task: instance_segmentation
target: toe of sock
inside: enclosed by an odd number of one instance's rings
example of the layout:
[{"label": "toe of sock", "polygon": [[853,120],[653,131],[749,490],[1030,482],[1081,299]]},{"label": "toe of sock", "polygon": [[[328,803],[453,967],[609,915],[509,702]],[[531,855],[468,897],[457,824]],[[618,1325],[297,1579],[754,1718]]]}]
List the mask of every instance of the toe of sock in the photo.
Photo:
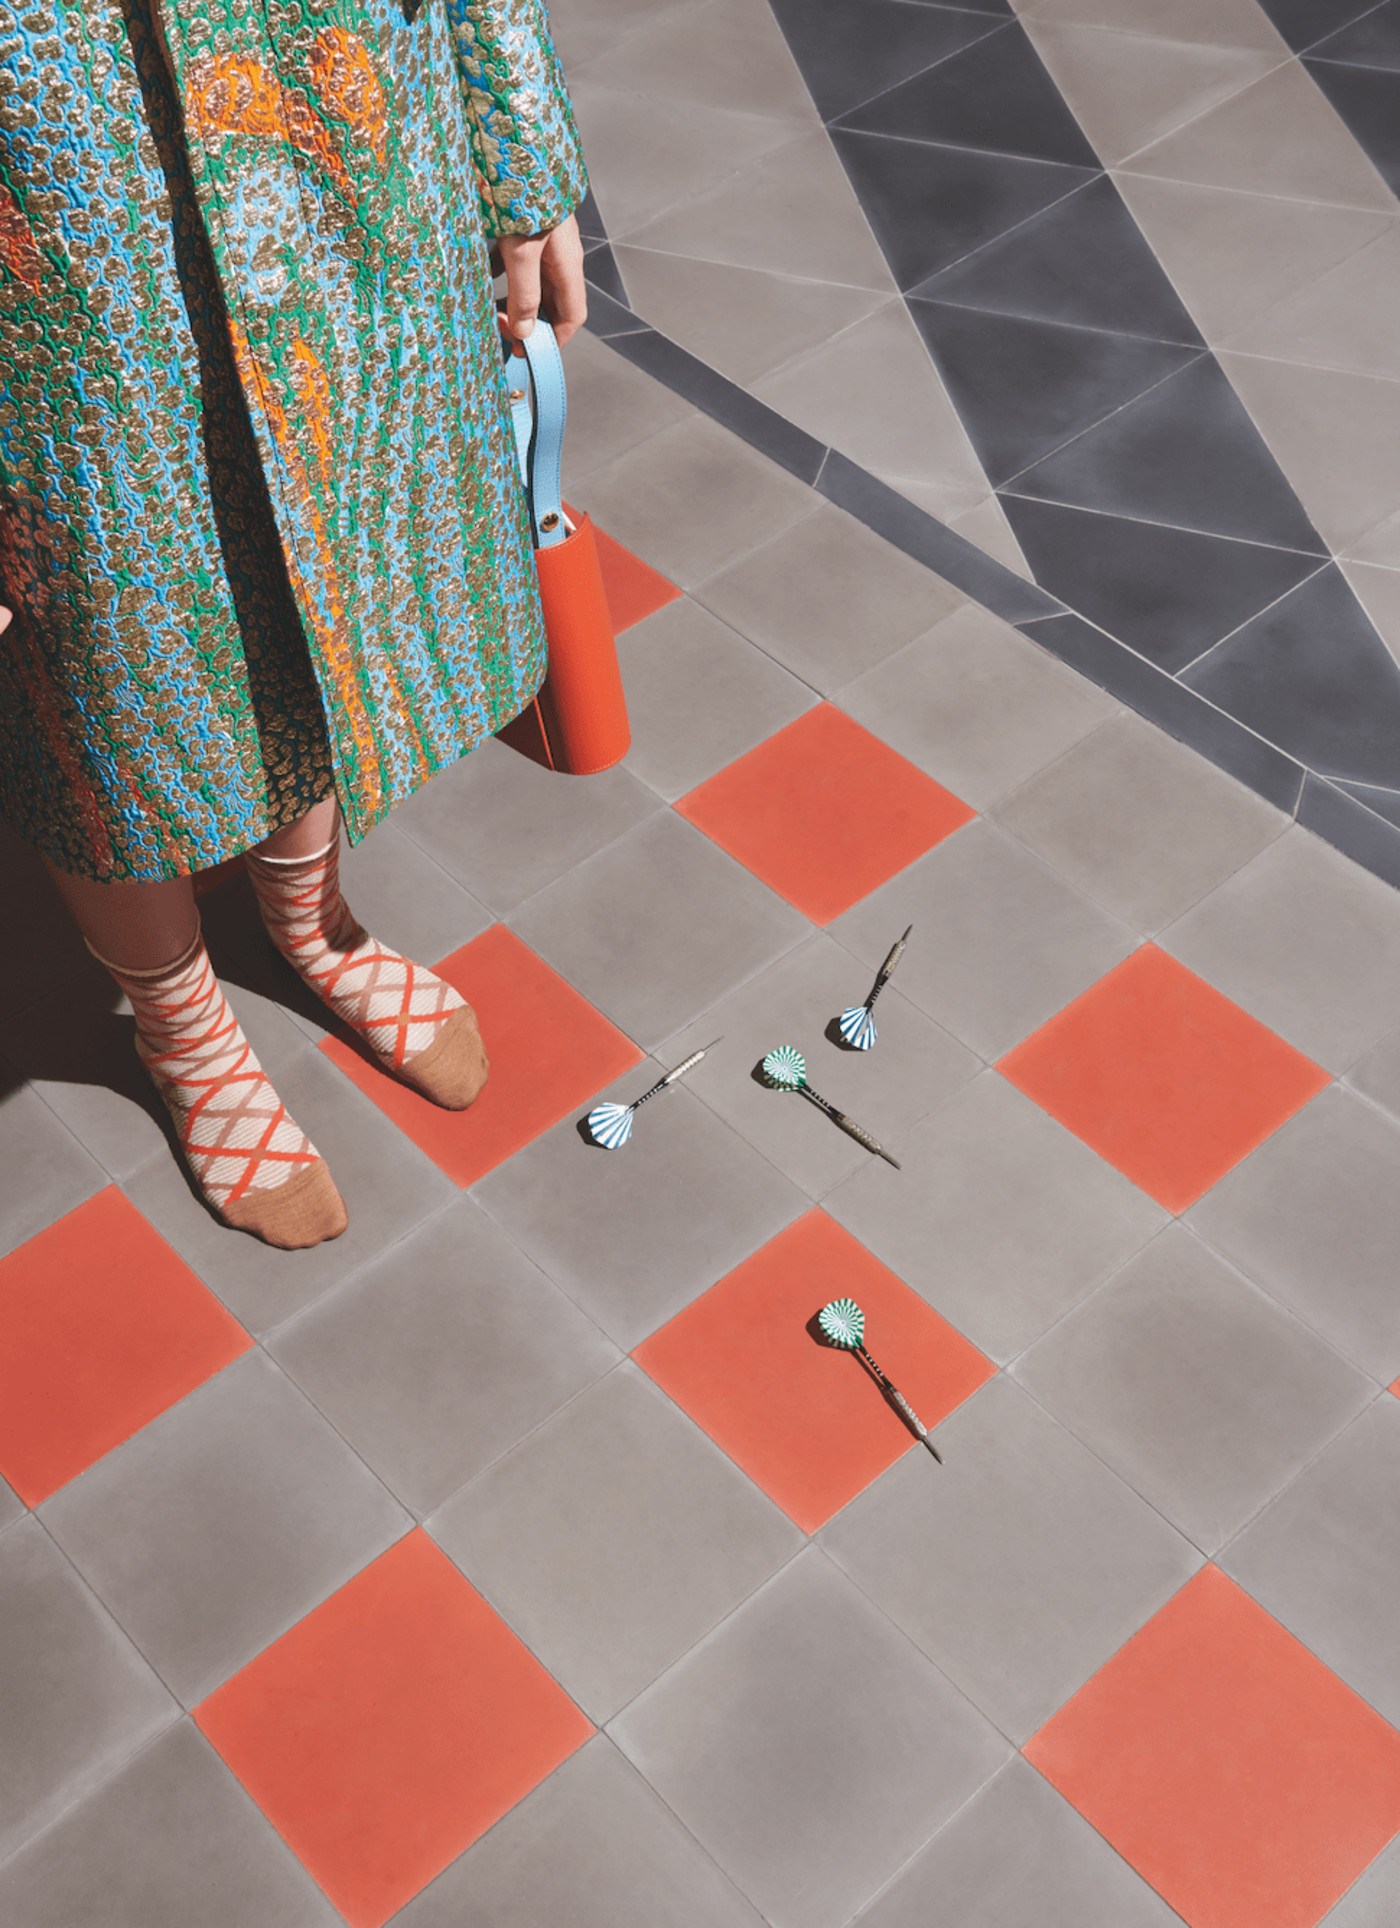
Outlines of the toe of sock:
[{"label": "toe of sock", "polygon": [[489,1064],[472,1007],[462,1004],[446,1020],[432,1046],[407,1062],[400,1071],[401,1078],[433,1103],[450,1110],[464,1110],[474,1102],[487,1082]]},{"label": "toe of sock", "polygon": [[233,1228],[249,1232],[270,1245],[285,1250],[307,1249],[343,1234],[348,1224],[348,1214],[325,1162],[318,1159],[295,1176],[275,1188],[251,1190],[221,1207],[221,1216]]}]

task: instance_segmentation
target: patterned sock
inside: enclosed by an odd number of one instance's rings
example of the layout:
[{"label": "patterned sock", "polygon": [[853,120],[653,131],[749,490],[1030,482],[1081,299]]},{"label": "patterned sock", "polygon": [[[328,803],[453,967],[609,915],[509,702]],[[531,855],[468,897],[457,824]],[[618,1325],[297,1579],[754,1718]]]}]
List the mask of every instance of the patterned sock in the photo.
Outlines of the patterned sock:
[{"label": "patterned sock", "polygon": [[170,1112],[185,1157],[204,1197],[224,1222],[284,1249],[302,1249],[340,1235],[347,1223],[345,1209],[324,1161],[286,1110],[251,1049],[217,981],[200,933],[173,964],[151,971],[128,971],[100,958],[130,1000],[136,1018],[136,1050]]},{"label": "patterned sock", "polygon": [[455,1110],[470,1106],[486,1082],[488,1066],[473,1010],[448,983],[369,937],[348,908],[339,886],[339,838],[325,850],[305,858],[282,859],[249,852],[248,870],[268,932],[279,951],[344,1023],[360,1036],[384,1068],[442,1107]]}]

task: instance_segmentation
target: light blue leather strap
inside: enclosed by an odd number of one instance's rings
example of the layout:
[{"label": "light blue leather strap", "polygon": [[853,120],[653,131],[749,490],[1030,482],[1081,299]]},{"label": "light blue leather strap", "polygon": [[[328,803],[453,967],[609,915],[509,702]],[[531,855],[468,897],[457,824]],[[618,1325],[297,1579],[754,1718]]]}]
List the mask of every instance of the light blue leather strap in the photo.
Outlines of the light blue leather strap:
[{"label": "light blue leather strap", "polygon": [[[538,549],[563,541],[567,534],[562,511],[561,459],[567,407],[562,358],[551,326],[540,318],[524,344],[525,357],[507,356],[506,371],[513,427],[531,514],[533,540]],[[528,381],[521,379],[528,367]]]}]

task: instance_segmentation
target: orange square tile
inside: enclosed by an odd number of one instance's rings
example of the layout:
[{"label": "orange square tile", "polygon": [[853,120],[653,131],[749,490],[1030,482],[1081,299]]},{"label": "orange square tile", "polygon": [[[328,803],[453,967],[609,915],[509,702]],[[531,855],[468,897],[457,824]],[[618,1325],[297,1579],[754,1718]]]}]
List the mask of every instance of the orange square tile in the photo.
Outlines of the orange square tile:
[{"label": "orange square tile", "polygon": [[1146,944],[1014,1050],[997,1066],[1003,1075],[1161,1204],[1176,1213],[1185,1209],[1329,1082],[1328,1074],[1159,948]]},{"label": "orange square tile", "polygon": [[1400,1827],[1400,1734],[1217,1568],[1201,1571],[1030,1740],[1023,1753],[1193,1928],[1313,1928]]},{"label": "orange square tile", "polygon": [[635,1350],[636,1361],[804,1531],[812,1533],[906,1451],[913,1438],[857,1358],[814,1339],[808,1324],[824,1304],[835,1297],[852,1296],[867,1313],[867,1348],[928,1426],[933,1427],[995,1372],[993,1365],[910,1288],[825,1213],[815,1209],[791,1225]]},{"label": "orange square tile", "polygon": [[248,1348],[251,1338],[120,1191],[111,1186],[0,1260],[0,1473],[30,1506],[38,1504]]},{"label": "orange square tile", "polygon": [[[619,634],[680,596],[679,588],[594,524],[594,533],[605,594],[615,633]],[[570,520],[577,523],[580,512],[565,504]]]},{"label": "orange square tile", "polygon": [[825,702],[802,716],[678,801],[676,809],[816,923],[826,924],[973,817],[976,812],[842,712]]},{"label": "orange square tile", "polygon": [[490,1080],[481,1096],[465,1113],[444,1111],[368,1063],[352,1046],[335,1037],[324,1040],[320,1048],[455,1182],[466,1188],[641,1060],[645,1054],[505,927],[497,924],[433,967],[475,1007],[491,1065]]},{"label": "orange square tile", "polygon": [[591,1723],[429,1538],[416,1529],[307,1616],[194,1710],[201,1729],[352,1928],[378,1928],[591,1735]]}]

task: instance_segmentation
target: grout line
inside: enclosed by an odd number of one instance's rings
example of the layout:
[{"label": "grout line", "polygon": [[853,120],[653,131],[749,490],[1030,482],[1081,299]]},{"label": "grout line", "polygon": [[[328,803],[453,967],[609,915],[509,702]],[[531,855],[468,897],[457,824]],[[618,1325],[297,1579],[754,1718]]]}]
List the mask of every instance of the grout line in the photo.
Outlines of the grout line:
[{"label": "grout line", "polygon": [[1242,631],[1296,594],[1336,564],[1319,560],[1318,566],[1270,602],[1262,606],[1186,663],[1180,665],[1172,672],[1173,680],[1183,681],[1187,675]]}]

